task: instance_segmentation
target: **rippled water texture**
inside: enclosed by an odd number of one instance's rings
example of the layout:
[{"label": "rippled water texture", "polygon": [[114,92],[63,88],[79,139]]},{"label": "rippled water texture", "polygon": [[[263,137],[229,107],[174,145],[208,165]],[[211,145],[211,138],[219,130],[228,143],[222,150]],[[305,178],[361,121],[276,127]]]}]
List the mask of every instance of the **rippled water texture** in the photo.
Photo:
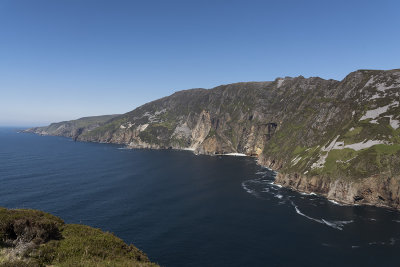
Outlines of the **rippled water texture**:
[{"label": "rippled water texture", "polygon": [[303,195],[272,184],[274,173],[257,165],[254,159],[243,157],[221,157],[197,156],[187,151],[128,150],[116,145],[74,142],[66,138],[18,134],[14,129],[0,128],[0,206],[11,208],[36,208],[61,216],[67,223],[83,223],[109,231],[144,250],[152,260],[164,266],[396,266],[400,243],[400,213],[380,208],[357,206],[341,206],[315,195]]}]

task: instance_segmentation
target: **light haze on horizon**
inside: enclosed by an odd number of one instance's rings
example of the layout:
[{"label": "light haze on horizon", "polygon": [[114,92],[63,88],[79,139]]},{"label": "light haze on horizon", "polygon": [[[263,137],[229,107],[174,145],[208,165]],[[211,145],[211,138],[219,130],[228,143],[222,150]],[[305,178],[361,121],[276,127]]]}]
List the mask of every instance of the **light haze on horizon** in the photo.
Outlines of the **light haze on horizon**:
[{"label": "light haze on horizon", "polygon": [[176,91],[193,88],[210,88],[223,84],[248,81],[266,81],[285,76],[316,76],[341,80],[349,73],[358,69],[389,69],[400,68],[400,15],[400,2],[392,0],[370,1],[253,1],[218,0],[210,1],[162,1],[46,0],[0,0],[0,126],[40,126],[53,122],[97,115],[125,113],[145,103],[171,94]]}]

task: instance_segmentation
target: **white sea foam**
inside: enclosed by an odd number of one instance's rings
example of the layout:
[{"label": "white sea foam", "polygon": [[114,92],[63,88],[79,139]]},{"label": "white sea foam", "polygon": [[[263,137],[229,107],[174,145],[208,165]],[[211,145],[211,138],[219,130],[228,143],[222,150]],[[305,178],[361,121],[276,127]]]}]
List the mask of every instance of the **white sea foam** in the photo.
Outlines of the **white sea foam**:
[{"label": "white sea foam", "polygon": [[297,206],[291,200],[291,204],[294,206],[296,213],[308,219],[319,223],[324,224],[335,229],[339,230],[343,230],[343,226],[345,225],[353,222],[353,220],[347,221],[330,221],[323,219],[317,219],[309,216],[301,212]]},{"label": "white sea foam", "polygon": [[343,228],[334,223],[328,221],[324,219],[321,219],[322,222],[331,227],[339,230],[343,230],[341,229]]},{"label": "white sea foam", "polygon": [[315,196],[317,195],[317,194],[313,192],[309,193],[304,192],[300,192],[301,195]]},{"label": "white sea foam", "polygon": [[396,244],[396,239],[392,237],[393,238],[390,238],[388,242],[378,241],[369,242],[368,245],[392,245],[392,246]]},{"label": "white sea foam", "polygon": [[353,222],[353,220],[345,221],[329,221],[322,219],[323,222],[329,226],[330,226],[336,229],[341,230],[342,230],[344,225],[348,224]]},{"label": "white sea foam", "polygon": [[282,186],[283,185],[276,184],[272,181],[273,182],[269,182],[270,185],[281,188]]},{"label": "white sea foam", "polygon": [[309,216],[303,213],[299,210],[297,206],[294,206],[296,213],[309,219],[313,221],[315,221],[319,223],[323,223],[322,220],[316,219]]},{"label": "white sea foam", "polygon": [[278,172],[266,166],[261,166],[264,168],[272,172],[273,172],[273,173],[275,176]]},{"label": "white sea foam", "polygon": [[241,184],[243,189],[248,193],[251,194],[255,193],[253,192],[255,191],[251,189],[246,186],[245,182],[241,182],[243,183]]},{"label": "white sea foam", "polygon": [[279,199],[282,199],[283,197],[283,195],[277,194],[274,196]]},{"label": "white sea foam", "polygon": [[248,183],[261,184],[268,184],[268,181],[270,180],[258,179],[250,179],[252,180],[247,180]]},{"label": "white sea foam", "polygon": [[336,205],[341,206],[346,206],[344,204],[338,203],[338,202],[334,200],[328,199],[328,201]]},{"label": "white sea foam", "polygon": [[[264,188],[264,190],[261,190],[260,185],[267,185],[269,180],[265,180],[258,178],[259,179],[254,179],[243,181],[241,185],[242,185],[242,187],[247,193],[251,194],[256,197],[259,197],[259,193],[262,192],[270,192],[265,190],[267,189],[273,189],[272,187],[268,188]],[[252,188],[252,185],[257,185],[256,189]]]}]

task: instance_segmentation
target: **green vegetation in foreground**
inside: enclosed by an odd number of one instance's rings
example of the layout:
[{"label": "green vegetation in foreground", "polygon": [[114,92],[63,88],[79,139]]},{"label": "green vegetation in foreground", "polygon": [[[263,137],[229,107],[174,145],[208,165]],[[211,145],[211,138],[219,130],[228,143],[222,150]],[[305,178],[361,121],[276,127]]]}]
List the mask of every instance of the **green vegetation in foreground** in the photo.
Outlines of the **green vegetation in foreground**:
[{"label": "green vegetation in foreground", "polygon": [[145,254],[133,245],[127,245],[119,238],[110,233],[106,233],[98,229],[83,225],[71,224],[66,224],[59,218],[44,212],[33,210],[9,210],[4,208],[0,208],[0,266],[111,266],[158,266],[157,264],[151,263]]}]

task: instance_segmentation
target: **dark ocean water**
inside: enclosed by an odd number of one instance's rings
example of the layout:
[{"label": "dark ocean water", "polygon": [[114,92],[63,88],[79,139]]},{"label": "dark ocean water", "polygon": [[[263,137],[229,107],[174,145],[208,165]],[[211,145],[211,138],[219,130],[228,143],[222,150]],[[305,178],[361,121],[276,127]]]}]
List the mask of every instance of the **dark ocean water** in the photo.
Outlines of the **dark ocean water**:
[{"label": "dark ocean water", "polygon": [[127,150],[117,145],[74,142],[66,138],[19,134],[13,129],[0,127],[0,205],[9,208],[32,208],[46,211],[61,217],[68,223],[82,223],[113,232],[127,242],[132,243],[147,253],[151,260],[166,266],[398,266],[400,247],[400,213],[380,208],[340,206],[317,196],[304,195],[272,185],[273,173],[257,165],[253,159],[244,157],[220,157],[198,156],[186,151]]}]

